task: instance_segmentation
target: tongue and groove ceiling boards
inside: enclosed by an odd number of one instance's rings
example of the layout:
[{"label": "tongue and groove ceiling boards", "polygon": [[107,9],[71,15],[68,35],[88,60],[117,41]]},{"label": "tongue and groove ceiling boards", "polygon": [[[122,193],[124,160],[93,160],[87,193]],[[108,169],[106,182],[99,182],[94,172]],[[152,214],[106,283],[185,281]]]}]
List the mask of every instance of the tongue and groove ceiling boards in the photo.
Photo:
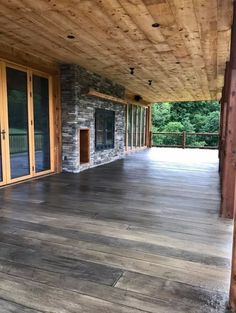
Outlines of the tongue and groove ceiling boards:
[{"label": "tongue and groove ceiling boards", "polygon": [[[221,95],[225,64],[228,59],[230,43],[230,31],[232,20],[232,0],[78,0],[7,0],[0,0],[0,44],[2,53],[9,51],[15,55],[19,52],[26,52],[46,64],[53,63],[77,63],[92,71],[107,77],[125,86],[132,94],[140,94],[147,102],[164,101],[181,101],[219,99]],[[135,68],[134,75],[130,74],[130,67]],[[159,23],[161,27],[151,27],[155,23]],[[151,86],[147,83],[152,80]]]}]

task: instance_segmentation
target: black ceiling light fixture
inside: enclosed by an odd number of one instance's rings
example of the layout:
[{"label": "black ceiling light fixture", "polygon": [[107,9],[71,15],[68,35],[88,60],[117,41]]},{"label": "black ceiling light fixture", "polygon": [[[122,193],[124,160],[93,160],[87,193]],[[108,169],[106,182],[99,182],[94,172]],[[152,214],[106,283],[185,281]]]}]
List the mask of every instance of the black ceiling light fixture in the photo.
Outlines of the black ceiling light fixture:
[{"label": "black ceiling light fixture", "polygon": [[160,26],[160,24],[156,22],[152,24],[152,27],[155,28],[159,28]]},{"label": "black ceiling light fixture", "polygon": [[130,74],[133,75],[134,75],[134,72],[135,68],[131,67],[130,68]]},{"label": "black ceiling light fixture", "polygon": [[148,85],[151,86],[152,84],[152,80],[148,80]]},{"label": "black ceiling light fixture", "polygon": [[68,37],[67,38],[71,40],[75,39],[75,36],[71,34],[70,34],[66,36]]},{"label": "black ceiling light fixture", "polygon": [[134,98],[135,101],[140,102],[138,101],[142,100],[142,97],[139,95],[135,95]]}]

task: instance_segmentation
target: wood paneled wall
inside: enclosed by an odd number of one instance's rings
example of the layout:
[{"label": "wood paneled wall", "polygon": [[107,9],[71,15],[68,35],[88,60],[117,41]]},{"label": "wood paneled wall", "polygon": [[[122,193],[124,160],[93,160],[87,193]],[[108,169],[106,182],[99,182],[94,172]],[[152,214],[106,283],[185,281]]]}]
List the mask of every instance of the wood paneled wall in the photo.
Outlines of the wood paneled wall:
[{"label": "wood paneled wall", "polygon": [[[33,1],[29,0],[13,0],[9,1],[1,1],[0,6],[1,15],[0,22],[1,32],[0,37],[2,54],[6,54],[11,50],[16,56],[21,51],[21,59],[32,64],[41,60],[41,66],[50,68],[50,63],[77,63],[92,71],[105,76],[124,86],[134,94],[139,93],[147,102],[164,101],[189,101],[213,99],[220,99],[225,63],[229,55],[230,32],[232,11],[232,0],[158,0],[154,1],[148,0],[98,0],[74,1],[54,0],[50,1],[42,0]],[[130,66],[135,68],[135,75],[130,75]],[[153,80],[152,86],[148,85],[148,80]],[[67,35],[74,36],[72,40]]]}]

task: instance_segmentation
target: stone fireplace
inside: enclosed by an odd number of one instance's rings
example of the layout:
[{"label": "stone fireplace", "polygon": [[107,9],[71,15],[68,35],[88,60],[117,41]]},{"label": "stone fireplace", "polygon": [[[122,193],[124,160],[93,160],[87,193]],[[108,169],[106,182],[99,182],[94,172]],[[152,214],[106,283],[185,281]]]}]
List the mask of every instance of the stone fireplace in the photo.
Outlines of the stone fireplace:
[{"label": "stone fireplace", "polygon": [[[84,90],[91,88],[99,92],[112,96],[120,98],[124,97],[125,88],[105,78],[91,72],[77,65],[61,65],[61,85],[62,107],[62,165],[64,171],[73,172],[78,172],[85,169],[110,162],[123,157],[125,153],[125,112],[126,106],[109,100],[101,99],[97,97],[84,95]],[[95,146],[95,112],[97,108],[113,111],[115,116],[114,131],[114,147],[112,148],[97,150]],[[82,129],[87,129],[89,132],[89,162],[81,162],[81,149],[85,149],[85,147],[80,147],[84,138],[80,138]]]}]

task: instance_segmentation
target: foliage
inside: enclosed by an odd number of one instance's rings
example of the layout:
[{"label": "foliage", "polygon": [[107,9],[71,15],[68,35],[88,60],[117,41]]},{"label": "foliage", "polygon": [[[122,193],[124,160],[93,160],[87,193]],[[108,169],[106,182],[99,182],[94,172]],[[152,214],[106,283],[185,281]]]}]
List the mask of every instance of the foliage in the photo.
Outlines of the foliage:
[{"label": "foliage", "polygon": [[[196,102],[157,103],[153,105],[152,110],[153,133],[158,132],[182,132],[184,131],[192,133],[215,133],[219,132],[220,107],[218,101],[198,101]],[[192,135],[187,137],[187,144],[190,145],[199,146],[208,145],[213,146],[217,145],[218,138],[211,136],[200,136]],[[158,145],[162,144],[181,145],[182,141],[182,136],[160,135],[158,137],[154,135],[154,144]]]}]

